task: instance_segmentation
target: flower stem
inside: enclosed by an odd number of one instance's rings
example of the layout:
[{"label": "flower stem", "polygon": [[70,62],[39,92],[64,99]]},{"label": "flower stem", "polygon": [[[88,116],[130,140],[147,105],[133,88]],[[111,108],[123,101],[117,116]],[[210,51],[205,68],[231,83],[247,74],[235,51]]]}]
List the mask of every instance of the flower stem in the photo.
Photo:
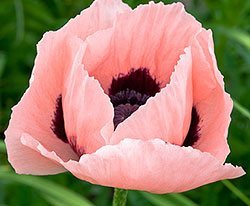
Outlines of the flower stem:
[{"label": "flower stem", "polygon": [[114,189],[113,202],[113,206],[125,206],[126,204],[127,197],[128,191],[123,189],[116,188]]}]

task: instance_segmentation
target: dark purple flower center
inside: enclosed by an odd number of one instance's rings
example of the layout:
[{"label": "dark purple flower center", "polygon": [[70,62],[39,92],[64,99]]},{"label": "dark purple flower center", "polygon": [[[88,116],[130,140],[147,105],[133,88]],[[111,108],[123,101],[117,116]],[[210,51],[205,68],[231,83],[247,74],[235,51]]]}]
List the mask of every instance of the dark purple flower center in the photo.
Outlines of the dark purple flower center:
[{"label": "dark purple flower center", "polygon": [[[133,69],[126,75],[119,74],[117,78],[113,78],[111,85],[109,89],[109,96],[114,107],[114,115],[113,122],[115,128],[122,122],[138,109],[141,105],[145,104],[148,99],[153,96],[158,92],[160,92],[160,86],[156,79],[152,78],[147,68],[140,68],[136,70]],[[56,100],[54,115],[52,119],[51,125],[51,129],[56,136],[65,143],[69,143],[75,152],[80,156],[85,153],[83,148],[78,146],[76,141],[74,137],[68,138],[66,134],[64,120],[63,108],[62,103],[62,95],[59,95]],[[195,142],[197,142],[199,138],[200,129],[199,125],[200,119],[199,115],[195,107],[193,107],[190,127],[187,135],[183,144],[183,146],[193,146]]]},{"label": "dark purple flower center", "polygon": [[[113,78],[109,91],[109,95],[112,103],[114,107],[114,117],[113,121],[115,128],[122,122],[138,109],[141,105],[145,104],[148,98],[155,95],[156,93],[160,91],[160,85],[156,81],[156,79],[152,78],[149,73],[148,69],[144,68],[141,68],[137,70],[132,69],[131,72],[126,75],[119,75],[117,79]],[[187,135],[183,144],[183,146],[190,146],[194,145],[194,143],[198,141],[200,128],[199,126],[200,118],[197,111],[195,107],[193,107],[192,110],[190,127]]]},{"label": "dark purple flower center", "polygon": [[193,106],[192,111],[191,121],[188,133],[183,144],[183,146],[192,146],[198,141],[200,133],[200,128],[199,126],[200,118],[197,111],[195,107],[194,108]]},{"label": "dark purple flower center", "polygon": [[109,89],[109,95],[114,95],[118,93],[119,92],[127,90],[133,90],[139,93],[144,94],[149,96],[153,96],[158,92],[160,91],[160,87],[159,83],[156,82],[156,79],[152,78],[150,74],[148,69],[144,68],[140,68],[136,70],[132,69],[127,75],[120,74],[117,78],[113,78],[111,85]]},{"label": "dark purple flower center", "polygon": [[132,69],[127,75],[119,75],[118,78],[113,78],[111,85],[109,89],[109,95],[112,103],[114,107],[114,118],[113,120],[115,128],[123,121],[127,118],[134,112],[142,105],[145,104],[148,98],[155,95],[156,93],[160,91],[160,85],[156,81],[149,73],[148,69],[144,68],[140,68],[136,70]]},{"label": "dark purple flower center", "polygon": [[54,113],[54,118],[53,116],[51,127],[50,127],[54,134],[61,140],[66,143],[69,143],[71,147],[76,153],[79,157],[83,154],[85,153],[84,148],[78,146],[74,137],[68,138],[66,134],[64,119],[64,116],[62,102],[62,95],[59,95],[56,100],[55,110]]},{"label": "dark purple flower center", "polygon": [[56,104],[54,114],[54,116],[52,120],[51,129],[56,136],[63,141],[63,142],[68,143],[68,141],[65,129],[64,118],[62,103],[62,95],[59,95],[56,100]]}]

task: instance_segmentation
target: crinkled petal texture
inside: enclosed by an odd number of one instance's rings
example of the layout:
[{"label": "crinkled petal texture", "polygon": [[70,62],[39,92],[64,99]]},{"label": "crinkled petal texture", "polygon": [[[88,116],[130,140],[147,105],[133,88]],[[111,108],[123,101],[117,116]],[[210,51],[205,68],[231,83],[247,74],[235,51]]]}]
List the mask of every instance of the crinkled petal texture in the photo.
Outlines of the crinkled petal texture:
[{"label": "crinkled petal texture", "polygon": [[83,60],[86,70],[98,80],[107,94],[113,77],[116,77],[120,74],[127,74],[132,68],[136,69],[141,68],[148,68],[151,75],[156,78],[163,88],[169,83],[170,77],[178,60],[183,53],[185,48],[189,46],[195,34],[197,34],[201,28],[200,23],[195,20],[192,16],[186,13],[181,3],[176,3],[169,5],[165,5],[161,3],[156,4],[150,1],[149,5],[142,5],[130,12],[119,14],[113,27],[107,30],[97,32],[86,39],[87,45],[86,53]]},{"label": "crinkled petal texture", "polygon": [[[173,73],[172,72],[170,83],[152,98],[149,99],[146,104],[142,106],[128,118],[117,127],[111,138],[110,143],[114,144],[119,142],[127,137],[146,140],[150,139],[159,138],[169,143],[180,145],[182,145],[189,128],[191,116],[190,116],[193,104],[192,99],[192,61],[190,48],[186,48],[185,54],[181,55],[180,59],[177,64]],[[178,127],[175,126],[178,122]]]},{"label": "crinkled petal texture", "polygon": [[[106,93],[107,93],[113,77],[115,77],[120,74],[127,74],[131,68],[149,68],[150,74],[158,80],[163,88],[160,93],[153,98],[148,100],[147,104],[140,107],[134,114],[119,125],[109,141],[113,144],[127,137],[133,138],[144,139],[160,138],[168,142],[179,145],[182,144],[187,133],[190,122],[191,107],[195,106],[200,119],[199,128],[199,139],[193,146],[201,150],[212,154],[223,163],[229,153],[229,148],[227,142],[227,133],[230,121],[230,115],[232,108],[232,101],[229,96],[224,90],[224,85],[222,76],[217,68],[216,61],[214,54],[212,36],[211,32],[201,28],[201,25],[191,16],[185,12],[182,4],[178,3],[165,6],[162,3],[156,4],[152,2],[148,5],[140,6],[133,11],[125,13],[119,15],[113,27],[109,29],[97,32],[86,39],[87,45],[86,52],[83,59],[85,69],[99,81]],[[191,83],[180,77],[176,86],[176,80],[171,83],[170,78],[175,78],[174,69],[177,69],[176,73],[184,72],[191,65],[192,69],[192,78],[193,82]],[[187,46],[191,46],[192,57],[187,60],[182,59],[182,65],[177,63]],[[193,86],[193,95],[191,91]],[[178,121],[178,127],[175,126]]]},{"label": "crinkled petal texture", "polygon": [[27,90],[19,103],[13,109],[10,122],[8,128],[5,133],[6,137],[5,141],[7,146],[8,157],[10,162],[18,173],[39,174],[51,174],[65,171],[60,165],[55,164],[37,153],[22,145],[20,139],[23,133],[28,133],[43,144],[49,149],[54,151],[64,159],[76,159],[76,156],[68,144],[65,143],[55,136],[51,129],[52,120],[56,109],[56,101],[58,97],[62,92],[63,88],[63,76],[66,68],[71,66],[73,61],[74,55],[77,52],[79,45],[68,42],[68,44],[63,43],[63,39],[59,42],[55,42],[52,35],[46,34],[41,42],[38,46],[38,55],[36,59],[33,73],[30,82],[30,86]]},{"label": "crinkled petal texture", "polygon": [[[229,151],[226,139],[232,105],[230,97],[224,90],[223,79],[217,68],[213,48],[211,32],[202,29],[200,24],[190,15],[185,12],[182,4],[178,3],[166,6],[152,2],[146,6],[140,6],[133,11],[117,0],[99,0],[58,31],[46,34],[38,46],[38,51],[31,83],[19,104],[14,108],[9,126],[6,132],[6,141],[9,160],[18,173],[39,174],[52,174],[67,170],[79,178],[97,184],[121,188],[141,190],[158,193],[183,192],[219,180],[239,177],[244,174],[243,168],[224,163]],[[112,105],[107,95],[112,79],[120,74],[126,74],[132,69],[147,68],[152,76],[160,83],[161,91],[151,98],[114,130],[113,119],[114,113]],[[51,124],[56,107],[58,97],[62,98],[65,131],[68,138],[57,137],[51,130]],[[200,119],[198,140],[188,147],[182,146],[190,126],[192,107],[196,108]]]},{"label": "crinkled petal texture", "polygon": [[[113,116],[114,110],[109,98],[104,92],[99,83],[99,82],[92,77],[89,77],[87,72],[84,67],[81,63],[81,58],[76,58],[76,60],[67,78],[67,83],[66,81],[67,88],[65,91],[63,103],[65,123],[65,127],[69,141],[71,145],[78,154],[80,156],[85,153],[92,153],[105,144],[105,136],[107,133],[111,135],[114,129],[113,122]],[[85,44],[78,39],[80,45],[82,45],[82,51],[81,53],[85,51]]]},{"label": "crinkled petal texture", "polygon": [[193,101],[201,120],[199,125],[200,131],[199,130],[200,139],[192,146],[202,151],[210,153],[220,160],[220,162],[224,162],[230,151],[227,142],[227,134],[229,125],[231,120],[230,115],[233,105],[231,98],[224,90],[224,85],[223,78],[217,67],[216,60],[214,53],[212,34],[213,32],[202,29],[196,36],[192,44],[193,72]]},{"label": "crinkled petal texture", "polygon": [[230,164],[223,165],[214,157],[210,154],[199,151],[190,147],[182,147],[166,143],[159,139],[151,140],[147,141],[131,139],[126,139],[115,145],[108,145],[101,148],[94,153],[85,155],[80,158],[79,162],[73,161],[63,162],[54,152],[50,152],[35,140],[25,134],[22,139],[23,143],[28,146],[39,152],[44,156],[60,163],[68,170],[80,179],[96,184],[128,189],[143,190],[155,193],[160,193],[181,192],[195,188],[205,184],[224,179],[236,178],[244,174],[243,168],[238,167],[234,167]]},{"label": "crinkled petal texture", "polygon": [[5,142],[6,142],[9,161],[18,173],[24,173],[41,175],[44,174],[52,174],[65,171],[63,167],[43,157],[37,153],[22,145],[20,139],[23,133],[27,133],[39,141],[49,149],[55,151],[63,160],[74,159],[78,158],[69,145],[65,143],[55,136],[51,129],[51,125],[59,95],[65,94],[67,78],[76,58],[81,58],[75,54],[80,53],[81,45],[76,38],[71,38],[76,36],[84,40],[85,38],[98,30],[108,28],[112,26],[117,14],[131,9],[119,0],[97,0],[87,9],[83,11],[80,15],[73,19],[61,29],[55,32],[49,32],[45,34],[43,38],[39,43],[37,47],[38,54],[35,61],[35,64],[30,82],[30,86],[27,90],[19,103],[14,107],[8,128],[5,133],[6,137]]}]

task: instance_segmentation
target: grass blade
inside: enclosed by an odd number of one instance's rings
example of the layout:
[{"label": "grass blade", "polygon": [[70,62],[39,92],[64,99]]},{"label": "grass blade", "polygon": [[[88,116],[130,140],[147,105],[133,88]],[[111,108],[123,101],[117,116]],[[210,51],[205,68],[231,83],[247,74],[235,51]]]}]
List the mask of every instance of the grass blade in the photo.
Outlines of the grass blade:
[{"label": "grass blade", "polygon": [[236,196],[243,202],[247,204],[249,206],[250,206],[250,199],[235,186],[228,180],[223,180],[222,183]]},{"label": "grass blade", "polygon": [[46,180],[43,178],[33,176],[23,175],[19,175],[5,171],[0,169],[0,179],[8,180],[30,186],[42,192],[44,194],[42,195],[47,195],[47,199],[54,200],[53,201],[58,203],[59,201],[63,203],[62,205],[64,204],[72,206],[93,206],[93,204],[83,197],[64,187],[56,184],[56,183]]},{"label": "grass blade", "polygon": [[242,45],[249,50],[250,50],[250,36],[249,34],[242,30],[229,28],[225,27],[218,26],[216,27],[215,28],[215,29],[229,38],[237,42]]},{"label": "grass blade", "polygon": [[55,206],[69,206],[67,204],[57,199],[52,196],[48,195],[43,195],[43,198],[52,205]]},{"label": "grass blade", "polygon": [[24,35],[24,16],[23,5],[22,0],[16,0],[14,1],[16,16],[16,40],[19,44],[23,39]]},{"label": "grass blade", "polygon": [[174,194],[158,195],[144,192],[140,192],[141,195],[143,196],[150,202],[154,205],[159,206],[178,206],[182,205],[183,206],[198,206],[197,204],[192,201],[188,198],[181,194]]},{"label": "grass blade", "polygon": [[242,31],[238,30],[231,30],[230,33],[227,34],[232,38],[237,41],[244,46],[249,50],[250,50],[250,36],[246,33]]},{"label": "grass blade", "polygon": [[234,108],[238,110],[242,115],[246,117],[250,120],[250,112],[248,110],[235,100],[233,100],[234,104]]},{"label": "grass blade", "polygon": [[6,147],[4,142],[2,141],[0,141],[0,153],[6,153]]}]

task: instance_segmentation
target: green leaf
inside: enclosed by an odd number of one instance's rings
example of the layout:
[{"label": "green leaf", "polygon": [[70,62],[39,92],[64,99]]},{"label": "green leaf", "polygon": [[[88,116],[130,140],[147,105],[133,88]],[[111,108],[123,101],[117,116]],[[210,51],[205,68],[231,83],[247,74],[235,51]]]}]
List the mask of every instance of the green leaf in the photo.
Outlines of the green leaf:
[{"label": "green leaf", "polygon": [[54,196],[47,195],[43,195],[44,199],[48,201],[46,202],[49,202],[51,205],[56,206],[69,206],[67,204],[61,201],[56,198],[52,197]]},{"label": "green leaf", "polygon": [[0,79],[3,73],[6,62],[6,57],[5,53],[0,51]]},{"label": "green leaf", "polygon": [[6,153],[6,147],[4,142],[2,141],[0,141],[0,153]]},{"label": "green leaf", "polygon": [[7,172],[1,169],[0,172],[0,179],[7,180],[27,185],[32,187],[42,192],[43,195],[47,195],[47,200],[52,201],[54,201],[54,205],[56,203],[62,202],[63,204],[60,205],[81,206],[93,206],[93,204],[83,197],[64,187],[56,184],[56,183],[49,181],[43,178],[39,177],[24,175],[18,175],[13,173]]},{"label": "green leaf", "polygon": [[21,0],[16,0],[14,1],[16,16],[16,39],[17,43],[19,43],[23,40],[24,34],[24,17],[23,4]]},{"label": "green leaf", "polygon": [[216,30],[228,37],[236,41],[245,47],[249,50],[250,50],[250,35],[249,35],[245,32],[241,30],[237,29],[233,29],[225,27],[219,26],[218,26],[214,28],[218,29]]},{"label": "green leaf", "polygon": [[241,114],[249,119],[250,119],[250,112],[248,110],[235,100],[233,100],[235,109],[237,109]]},{"label": "green leaf", "polygon": [[250,206],[250,199],[242,192],[228,180],[223,180],[222,183],[236,196],[243,202],[247,204],[249,206]]},{"label": "green leaf", "polygon": [[230,30],[230,33],[228,34],[229,36],[230,37],[237,41],[248,49],[250,50],[250,36],[246,33],[242,31],[238,30]]},{"label": "green leaf", "polygon": [[144,192],[140,192],[148,201],[157,206],[181,206],[179,205],[186,206],[199,206],[185,196],[181,194],[174,194],[158,195]]}]

